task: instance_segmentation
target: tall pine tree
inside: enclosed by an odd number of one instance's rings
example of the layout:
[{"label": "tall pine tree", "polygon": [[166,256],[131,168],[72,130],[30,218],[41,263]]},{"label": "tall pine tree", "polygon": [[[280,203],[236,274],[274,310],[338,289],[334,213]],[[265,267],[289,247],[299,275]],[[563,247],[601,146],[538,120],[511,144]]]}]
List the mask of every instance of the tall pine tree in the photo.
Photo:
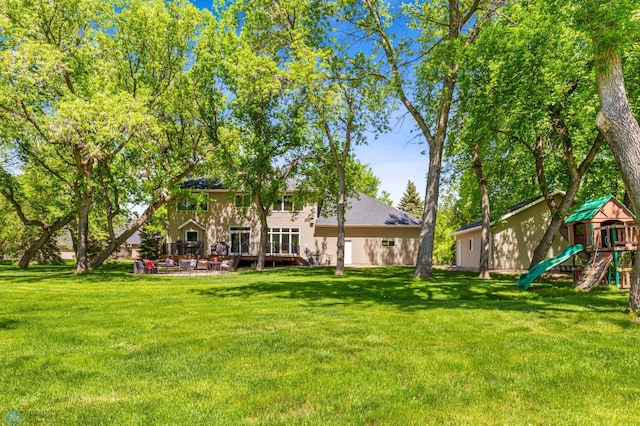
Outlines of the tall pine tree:
[{"label": "tall pine tree", "polygon": [[405,191],[398,205],[398,209],[399,209],[420,220],[424,211],[424,203],[420,197],[415,185],[411,180],[409,180]]}]

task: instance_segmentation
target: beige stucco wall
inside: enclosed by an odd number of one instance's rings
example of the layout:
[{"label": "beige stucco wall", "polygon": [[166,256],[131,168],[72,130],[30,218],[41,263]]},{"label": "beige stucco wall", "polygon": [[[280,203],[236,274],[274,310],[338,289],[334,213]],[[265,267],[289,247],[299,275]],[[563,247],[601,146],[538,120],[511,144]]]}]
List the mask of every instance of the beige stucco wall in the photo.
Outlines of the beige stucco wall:
[{"label": "beige stucco wall", "polygon": [[[526,209],[514,214],[508,215],[501,221],[493,224],[491,228],[490,267],[494,269],[528,269],[535,248],[544,235],[551,219],[550,213],[544,199]],[[478,227],[456,233],[456,265],[461,268],[472,268],[477,269],[479,265],[481,234],[481,228]],[[546,258],[555,256],[569,244],[559,233],[555,238]],[[558,205],[561,201],[561,195],[554,196]]]},{"label": "beige stucco wall", "polygon": [[[186,230],[199,230],[199,240],[204,242],[206,255],[210,252],[210,247],[213,243],[222,241],[231,244],[229,231],[231,227],[250,227],[250,241],[253,254],[257,255],[257,244],[259,240],[259,220],[254,208],[235,208],[233,200],[227,191],[204,191],[208,196],[209,206],[207,211],[177,211],[174,203],[168,207],[167,243],[171,243],[186,239]],[[299,228],[301,250],[305,247],[303,243],[313,241],[313,233],[315,205],[305,205],[302,212],[274,212],[268,217],[267,221],[270,228]],[[190,219],[194,219],[206,229],[201,230],[192,223],[181,229],[178,228]]]},{"label": "beige stucco wall", "polygon": [[456,235],[456,252],[457,250],[456,266],[462,268],[478,268],[480,260],[480,252],[481,230],[474,228],[470,230]]},{"label": "beige stucco wall", "polygon": [[[416,226],[345,226],[345,240],[351,242],[352,252],[352,264],[357,265],[415,265],[418,248],[420,228]],[[316,226],[313,244],[308,247],[314,253],[320,253],[322,262],[326,264],[327,256],[331,256],[331,264],[335,264],[337,256],[337,226]],[[394,247],[382,247],[382,240],[392,240],[396,243]]]},{"label": "beige stucco wall", "polygon": [[[539,202],[531,207],[512,216],[492,227],[493,269],[528,269],[535,248],[544,235],[552,217],[545,202]],[[555,256],[569,244],[562,236],[558,233],[546,258]]]}]

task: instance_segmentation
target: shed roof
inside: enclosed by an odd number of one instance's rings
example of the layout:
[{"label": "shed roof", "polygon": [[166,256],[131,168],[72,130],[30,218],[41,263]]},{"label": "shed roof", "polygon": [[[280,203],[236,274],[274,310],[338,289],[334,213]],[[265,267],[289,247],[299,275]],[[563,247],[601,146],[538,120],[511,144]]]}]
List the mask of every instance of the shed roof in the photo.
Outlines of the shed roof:
[{"label": "shed roof", "polygon": [[604,206],[609,200],[616,198],[612,195],[605,196],[589,200],[588,200],[574,210],[574,212],[566,219],[565,223],[570,223],[591,220]]},{"label": "shed roof", "polygon": [[[539,196],[522,201],[509,206],[505,210],[505,212],[497,220],[504,220],[545,200],[543,195],[539,195]],[[460,228],[451,234],[454,235],[477,228],[480,228],[482,224],[482,220],[477,220]],[[552,195],[559,195],[564,196],[563,192],[558,191]],[[491,224],[492,226],[495,223],[496,219],[492,219]]]},{"label": "shed roof", "polygon": [[[360,193],[358,198],[349,198],[347,202],[348,208],[345,215],[345,226],[362,225],[398,225],[421,226],[421,221],[416,219],[404,212],[367,195]],[[330,226],[337,225],[337,216],[325,217],[320,216],[317,221],[317,225],[321,225]]]}]

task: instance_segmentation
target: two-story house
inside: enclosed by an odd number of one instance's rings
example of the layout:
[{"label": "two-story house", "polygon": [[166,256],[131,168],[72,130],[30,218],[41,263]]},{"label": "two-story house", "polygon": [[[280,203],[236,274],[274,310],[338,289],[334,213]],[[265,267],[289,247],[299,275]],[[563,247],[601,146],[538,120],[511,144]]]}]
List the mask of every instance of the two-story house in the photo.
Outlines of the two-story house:
[{"label": "two-story house", "polygon": [[[226,255],[241,255],[243,260],[252,261],[257,257],[259,238],[259,220],[251,201],[246,195],[233,193],[216,181],[197,179],[186,182],[184,186],[190,190],[193,196],[189,201],[181,199],[169,206],[168,213],[167,245],[169,253],[177,255],[192,254],[199,256]],[[420,231],[420,222],[401,211],[362,193],[359,198],[348,199],[345,228],[345,263],[363,265],[415,265]],[[296,205],[290,193],[284,195],[273,205],[268,219],[269,233],[267,260],[277,262],[306,262],[326,264],[335,264],[337,248],[337,219],[333,217],[323,217],[316,204]]]}]

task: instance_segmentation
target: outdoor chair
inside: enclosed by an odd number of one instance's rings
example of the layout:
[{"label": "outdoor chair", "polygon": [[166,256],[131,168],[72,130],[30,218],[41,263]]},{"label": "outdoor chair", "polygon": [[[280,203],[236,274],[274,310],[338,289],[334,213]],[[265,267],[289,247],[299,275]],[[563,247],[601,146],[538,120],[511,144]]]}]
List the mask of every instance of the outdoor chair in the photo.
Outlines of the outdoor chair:
[{"label": "outdoor chair", "polygon": [[208,261],[206,260],[199,260],[197,261],[196,270],[200,271],[201,270],[207,271],[208,269]]},{"label": "outdoor chair", "polygon": [[158,272],[158,268],[157,267],[153,262],[153,261],[147,259],[143,259],[144,267],[144,272],[148,274],[154,274]]},{"label": "outdoor chair", "polygon": [[167,273],[171,272],[175,272],[179,271],[179,267],[176,264],[173,259],[169,258],[166,258],[164,264]]},{"label": "outdoor chair", "polygon": [[144,263],[140,260],[136,260],[134,263],[133,268],[133,273],[136,274],[141,274],[145,273],[145,267]]},{"label": "outdoor chair", "polygon": [[221,272],[227,272],[230,270],[231,266],[231,260],[225,260],[221,262],[219,266]]},{"label": "outdoor chair", "polygon": [[179,271],[185,271],[189,272],[191,269],[191,260],[186,260],[182,259],[184,260],[180,260],[178,265]]}]

